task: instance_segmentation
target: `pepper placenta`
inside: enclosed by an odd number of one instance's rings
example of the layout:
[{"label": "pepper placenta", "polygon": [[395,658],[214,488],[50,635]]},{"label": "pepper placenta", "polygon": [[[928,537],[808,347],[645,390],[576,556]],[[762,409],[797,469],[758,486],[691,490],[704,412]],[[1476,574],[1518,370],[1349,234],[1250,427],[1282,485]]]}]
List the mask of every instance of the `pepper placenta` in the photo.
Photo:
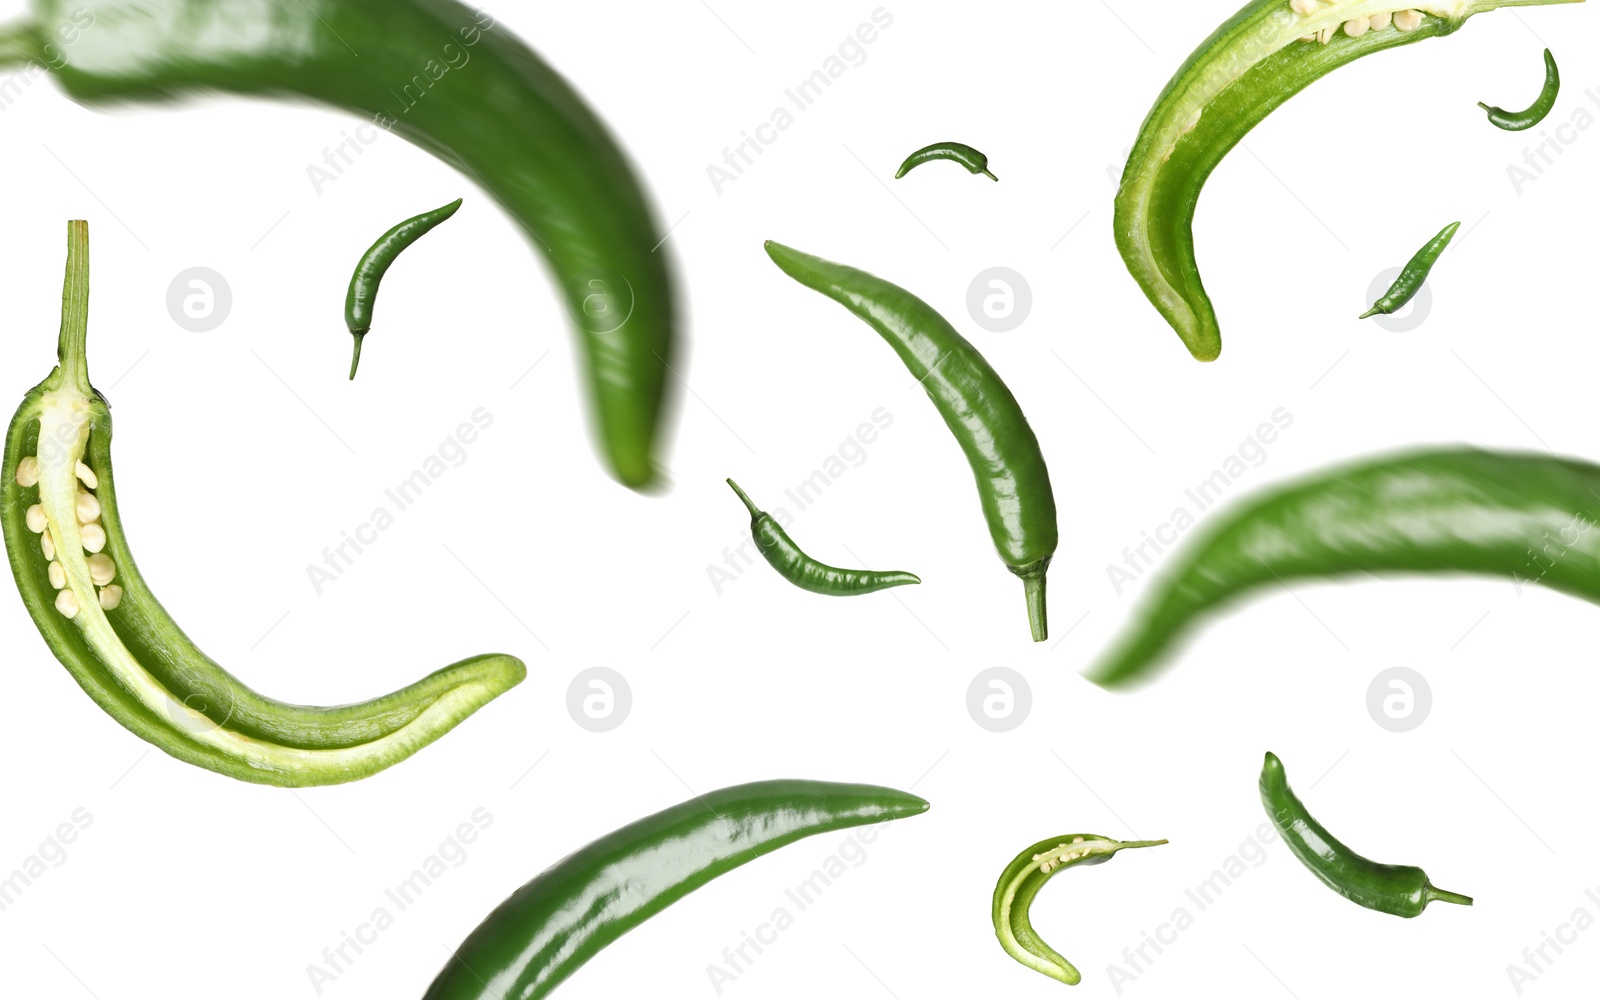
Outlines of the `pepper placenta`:
[{"label": "pepper placenta", "polygon": [[1366,319],[1376,315],[1395,313],[1409,303],[1422,288],[1437,261],[1444,252],[1460,227],[1461,222],[1453,222],[1419,250],[1404,267],[1386,294],[1377,301],[1360,319]]},{"label": "pepper placenta", "polygon": [[[353,112],[367,121],[329,155],[330,166],[348,162],[387,129],[460,169],[494,197],[547,256],[580,337],[598,442],[615,477],[632,488],[645,488],[658,478],[652,455],[663,411],[667,370],[674,356],[675,294],[660,230],[634,171],[609,131],[572,86],[491,15],[449,0],[102,0],[86,9],[73,0],[33,0],[34,17],[0,32],[0,62],[50,65],[70,97],[91,104],[155,100],[198,90],[311,101]],[[49,58],[58,40],[67,44],[70,58]],[[325,183],[335,175],[317,166],[312,180]]]},{"label": "pepper placenta", "polygon": [[1512,112],[1480,102],[1478,106],[1486,112],[1490,122],[1501,129],[1509,131],[1520,131],[1529,129],[1539,124],[1553,109],[1559,95],[1561,83],[1559,69],[1550,50],[1544,49],[1546,79],[1542,92],[1530,107],[1520,112]]},{"label": "pepper placenta", "polygon": [[131,732],[178,759],[245,781],[295,787],[346,782],[371,775],[417,752],[526,676],[523,663],[509,656],[481,656],[452,665],[407,688],[369,702],[325,709],[268,700],[241,683],[198,650],[152,595],[131,556],[118,510],[111,458],[112,423],[107,401],[89,382],[85,347],[89,284],[87,223],[70,222],[58,367],[24,398],[7,432],[0,513],[10,564],[23,601],[49,648],[99,706]]},{"label": "pepper placenta", "polygon": [[1035,897],[1049,879],[1064,869],[1105,863],[1123,850],[1153,847],[1168,844],[1167,840],[1121,842],[1093,834],[1075,834],[1044,840],[1022,851],[1003,871],[994,890],[992,902],[992,919],[995,932],[1002,947],[1012,958],[1027,967],[1068,985],[1081,983],[1081,974],[1067,959],[1043,941],[1031,925],[1030,909]]},{"label": "pepper placenta", "polygon": [[1035,435],[1015,397],[982,355],[928,304],[902,288],[860,270],[825,260],[770,241],[764,245],[769,256],[789,277],[845,306],[886,340],[927,393],[962,448],[973,471],[992,540],[1011,572],[1023,580],[1033,640],[1042,642],[1047,636],[1045,590],[1047,569],[1059,541],[1056,508],[1046,464]]},{"label": "pepper placenta", "polygon": [[988,168],[988,156],[966,144],[954,142],[942,142],[930,145],[916,151],[906,158],[895,175],[896,179],[902,178],[913,169],[924,163],[935,160],[949,160],[960,164],[973,174],[982,174],[995,181],[999,180]]},{"label": "pepper placenta", "polygon": [[1472,898],[1435,888],[1422,868],[1381,864],[1356,854],[1328,832],[1308,811],[1289,785],[1284,766],[1277,756],[1268,752],[1259,781],[1262,802],[1275,828],[1301,863],[1329,888],[1362,907],[1405,918],[1416,918],[1434,901],[1472,906]]},{"label": "pepper placenta", "polygon": [[1166,86],[1146,118],[1130,155],[1115,202],[1115,239],[1131,275],[1198,361],[1217,359],[1223,346],[1218,321],[1201,279],[1194,248],[1192,224],[1201,190],[1218,163],[1266,116],[1325,74],[1372,53],[1455,32],[1473,15],[1501,7],[1580,2],[1584,0],[1432,0],[1397,9],[1383,0],[1251,0],[1195,51]]},{"label": "pepper placenta", "polygon": [[853,596],[867,594],[899,586],[922,583],[917,576],[908,572],[849,570],[826,565],[812,558],[799,548],[771,515],[759,509],[744,491],[730,478],[728,483],[751,514],[751,531],[758,549],[766,560],[783,578],[799,588],[815,593],[831,596]]},{"label": "pepper placenta", "polygon": [[618,829],[571,854],[517,890],[468,936],[429,988],[423,1000],[540,1000],[609,944],[687,894],[746,863],[804,838],[832,831],[912,817],[926,811],[929,803],[909,793],[873,786],[782,779],[753,783],[708,793]]},{"label": "pepper placenta", "polygon": [[355,268],[348,287],[345,309],[346,324],[355,341],[349,379],[354,380],[359,365],[364,338],[371,328],[374,307],[382,278],[398,255],[432,229],[455,214],[462,204],[461,198],[444,206],[410,218],[389,229],[362,255]]},{"label": "pepper placenta", "polygon": [[1335,468],[1240,501],[1175,558],[1175,565],[1156,584],[1120,642],[1089,675],[1104,686],[1126,686],[1150,677],[1181,638],[1218,609],[1264,587],[1286,586],[1300,580],[1342,578],[1357,574],[1477,574],[1511,578],[1519,586],[1533,582],[1600,604],[1600,533],[1592,530],[1600,518],[1600,466],[1543,455],[1451,449],[1408,453]]}]

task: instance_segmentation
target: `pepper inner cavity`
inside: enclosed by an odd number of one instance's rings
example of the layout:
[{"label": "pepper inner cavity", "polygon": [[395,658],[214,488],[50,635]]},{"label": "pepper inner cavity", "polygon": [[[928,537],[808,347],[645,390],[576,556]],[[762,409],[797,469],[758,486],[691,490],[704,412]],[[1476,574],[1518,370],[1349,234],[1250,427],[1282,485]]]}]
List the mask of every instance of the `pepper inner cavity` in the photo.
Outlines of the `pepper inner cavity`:
[{"label": "pepper inner cavity", "polygon": [[[1341,31],[1350,38],[1358,38],[1370,31],[1384,31],[1392,27],[1402,33],[1408,33],[1420,27],[1427,15],[1421,10],[1410,8],[1363,13],[1328,25],[1321,25],[1315,30],[1301,36],[1300,42],[1328,44]],[[1289,8],[1294,13],[1308,18],[1337,13],[1338,0],[1289,0]]]},{"label": "pepper inner cavity", "polygon": [[[17,484],[26,491],[38,490],[37,501],[28,507],[25,518],[28,528],[40,537],[40,546],[50,584],[57,592],[55,608],[64,618],[75,619],[82,610],[82,598],[92,594],[103,611],[116,610],[125,592],[115,581],[119,570],[112,558],[103,551],[108,541],[102,522],[103,508],[96,491],[101,477],[82,459],[90,435],[88,414],[67,401],[46,403],[46,415],[42,417],[39,439],[42,456],[24,456],[14,473]],[[51,508],[63,509],[71,515],[51,517]],[[83,595],[73,581],[87,581]]]}]

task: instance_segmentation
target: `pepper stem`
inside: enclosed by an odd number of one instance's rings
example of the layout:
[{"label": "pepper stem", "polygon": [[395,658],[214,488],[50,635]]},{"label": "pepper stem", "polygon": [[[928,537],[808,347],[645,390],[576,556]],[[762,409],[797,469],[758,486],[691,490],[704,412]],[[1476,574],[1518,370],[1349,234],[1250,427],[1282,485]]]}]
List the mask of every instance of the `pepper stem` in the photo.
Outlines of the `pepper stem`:
[{"label": "pepper stem", "polygon": [[729,477],[726,481],[748,509],[753,520],[758,520],[763,516],[763,512],[758,508],[747,494]]},{"label": "pepper stem", "polygon": [[93,391],[88,376],[86,346],[89,288],[89,237],[87,220],[68,221],[68,250],[62,299],[62,316],[58,342],[59,376],[86,396]]},{"label": "pepper stem", "polygon": [[1377,305],[1375,305],[1365,313],[1361,314],[1358,318],[1363,320],[1378,314],[1383,310]]},{"label": "pepper stem", "polygon": [[998,182],[998,177],[996,176],[986,168],[982,168],[980,172],[994,181]]},{"label": "pepper stem", "polygon": [[1169,840],[1163,839],[1161,840],[1123,842],[1118,845],[1120,850],[1146,848],[1157,846],[1161,846],[1169,844]]},{"label": "pepper stem", "polygon": [[1425,902],[1438,901],[1467,906],[1472,906],[1474,901],[1471,897],[1438,889],[1428,884],[1424,890]]},{"label": "pepper stem", "polygon": [[1046,599],[1046,578],[1044,572],[1040,572],[1023,577],[1028,612],[1033,641],[1040,642],[1047,640],[1048,634]]},{"label": "pepper stem", "polygon": [[357,370],[360,362],[365,332],[353,333],[354,343],[354,348],[351,369],[350,367],[349,379],[353,381],[356,376]]}]

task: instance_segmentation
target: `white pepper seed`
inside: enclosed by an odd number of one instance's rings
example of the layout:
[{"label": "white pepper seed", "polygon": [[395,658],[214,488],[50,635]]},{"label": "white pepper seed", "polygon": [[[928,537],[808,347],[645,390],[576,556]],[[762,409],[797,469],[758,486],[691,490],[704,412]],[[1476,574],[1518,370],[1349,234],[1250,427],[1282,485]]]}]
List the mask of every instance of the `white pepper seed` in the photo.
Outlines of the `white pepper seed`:
[{"label": "white pepper seed", "polygon": [[90,553],[99,553],[104,549],[107,543],[107,538],[104,530],[99,524],[89,524],[82,527],[80,537],[81,542],[85,550]]},{"label": "white pepper seed", "polygon": [[48,526],[48,519],[42,506],[37,504],[30,507],[26,514],[26,523],[28,528],[35,533],[44,533]]},{"label": "white pepper seed", "polygon": [[78,492],[76,500],[76,513],[80,524],[88,525],[97,522],[101,515],[101,506],[97,498],[92,493]]},{"label": "white pepper seed", "polygon": [[1318,32],[1318,39],[1321,44],[1325,45],[1330,43],[1334,35],[1336,28],[1331,27],[1322,29]]},{"label": "white pepper seed", "polygon": [[103,610],[108,611],[115,610],[121,603],[123,596],[123,587],[113,584],[102,589],[99,594],[99,601]]},{"label": "white pepper seed", "polygon": [[76,464],[76,473],[77,477],[87,489],[93,490],[98,487],[98,476],[83,462],[79,460]]},{"label": "white pepper seed", "polygon": [[1393,24],[1400,32],[1409,32],[1421,26],[1424,18],[1422,13],[1413,9],[1408,9],[1396,12],[1393,16]]},{"label": "white pepper seed", "polygon": [[48,532],[41,534],[41,548],[47,562],[56,560],[56,549],[52,538]]},{"label": "white pepper seed", "polygon": [[48,567],[48,574],[49,580],[54,589],[61,590],[66,587],[67,579],[65,570],[62,564],[58,561],[52,561]]},{"label": "white pepper seed", "polygon": [[1315,12],[1317,8],[1318,0],[1290,0],[1290,9],[1295,13],[1303,16],[1307,16]]},{"label": "white pepper seed", "polygon": [[74,619],[80,611],[80,606],[75,593],[70,590],[62,590],[58,595],[55,602],[55,606],[59,613],[69,619]]},{"label": "white pepper seed", "polygon": [[1390,27],[1392,22],[1392,14],[1388,12],[1375,14],[1370,17],[1370,26],[1372,30],[1379,31],[1384,30]]},{"label": "white pepper seed", "polygon": [[1350,20],[1343,25],[1346,35],[1352,38],[1357,38],[1362,36],[1370,29],[1371,23],[1370,18],[1365,17],[1361,17]]},{"label": "white pepper seed", "polygon": [[91,580],[96,586],[101,587],[108,585],[116,578],[116,566],[114,562],[109,556],[102,554],[95,554],[88,557],[87,564]]},{"label": "white pepper seed", "polygon": [[38,484],[40,477],[40,469],[37,457],[30,456],[22,459],[16,472],[16,480],[19,486],[26,488],[32,488]]}]

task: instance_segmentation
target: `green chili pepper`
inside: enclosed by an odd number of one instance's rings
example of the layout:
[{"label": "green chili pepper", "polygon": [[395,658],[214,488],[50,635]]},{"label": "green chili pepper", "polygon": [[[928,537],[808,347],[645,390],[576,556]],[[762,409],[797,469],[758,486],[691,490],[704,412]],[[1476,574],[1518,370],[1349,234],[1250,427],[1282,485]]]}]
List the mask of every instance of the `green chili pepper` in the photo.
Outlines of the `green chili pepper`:
[{"label": "green chili pepper", "polygon": [[[92,104],[159,100],[200,90],[311,101],[352,112],[369,122],[325,154],[312,179],[330,184],[386,129],[459,168],[493,196],[548,258],[580,337],[599,443],[616,479],[640,489],[657,479],[652,454],[663,409],[667,368],[674,354],[675,294],[660,232],[638,179],[612,135],[572,86],[491,15],[448,0],[99,0],[86,8],[75,0],[32,0],[33,17],[0,32],[0,63],[50,65],[70,97]],[[71,56],[59,59],[58,42]]]},{"label": "green chili pepper", "polygon": [[779,267],[798,282],[844,305],[885,339],[924,388],[962,448],[975,476],[993,542],[1009,569],[1023,580],[1033,640],[1042,642],[1047,636],[1045,589],[1047,568],[1059,542],[1056,509],[1046,464],[1035,435],[1013,394],[981,354],[929,305],[902,288],[860,270],[832,262],[768,241],[765,250]]},{"label": "green chili pepper", "polygon": [[1415,254],[1403,269],[1386,294],[1358,318],[1365,319],[1376,315],[1395,313],[1409,303],[1422,288],[1438,259],[1444,252],[1460,227],[1460,221],[1449,225]]},{"label": "green chili pepper", "polygon": [[1478,106],[1486,112],[1491,123],[1506,131],[1520,131],[1530,129],[1544,120],[1553,108],[1558,98],[1561,84],[1559,69],[1550,50],[1544,49],[1544,58],[1546,69],[1546,81],[1539,97],[1529,108],[1520,112],[1512,112],[1480,102]]},{"label": "green chili pepper", "polygon": [[483,656],[457,663],[409,687],[373,701],[329,709],[273,702],[248,688],[199,651],[152,595],[131,557],[118,511],[111,458],[112,423],[107,402],[89,382],[87,366],[88,224],[70,222],[58,367],[25,397],[8,430],[0,495],[0,518],[10,562],[23,601],[49,648],[100,707],[130,731],[176,758],[246,781],[294,787],[345,782],[369,776],[417,752],[526,676],[523,664],[510,656]]},{"label": "green chili pepper", "polygon": [[388,268],[401,253],[433,228],[453,216],[463,202],[458,199],[442,207],[410,218],[389,229],[362,255],[352,275],[347,293],[345,316],[347,326],[354,339],[354,350],[349,379],[354,380],[359,365],[364,337],[370,330],[379,286]]},{"label": "green chili pepper", "polygon": [[1376,0],[1251,0],[1195,51],[1166,86],[1144,122],[1129,158],[1115,205],[1115,240],[1131,274],[1198,361],[1216,360],[1222,350],[1220,328],[1201,279],[1194,251],[1192,223],[1201,190],[1216,165],[1266,116],[1321,77],[1361,57],[1390,48],[1453,33],[1473,15],[1501,7],[1576,2],[1583,0],[1429,0],[1399,10]]},{"label": "green chili pepper", "polygon": [[625,826],[567,856],[516,891],[471,933],[429,988],[423,1000],[540,1000],[609,944],[682,897],[746,863],[806,837],[837,830],[910,817],[926,812],[929,803],[908,793],[873,786],[786,780],[753,783],[711,792]]},{"label": "green chili pepper", "polygon": [[955,142],[942,142],[923,147],[907,157],[895,175],[896,179],[902,178],[914,168],[924,163],[934,160],[950,160],[960,164],[973,174],[982,174],[995,181],[999,180],[988,168],[988,159],[985,154],[968,145]]},{"label": "green chili pepper", "polygon": [[832,596],[853,596],[871,593],[899,586],[922,583],[916,575],[899,571],[860,571],[831,567],[812,558],[800,549],[771,515],[759,509],[743,490],[731,478],[726,481],[750,512],[752,535],[763,557],[785,579],[797,587],[815,593]]},{"label": "green chili pepper", "polygon": [[1422,868],[1380,864],[1356,854],[1329,833],[1306,809],[1289,785],[1282,762],[1270,751],[1266,756],[1259,783],[1262,802],[1277,831],[1301,863],[1323,883],[1347,899],[1369,909],[1406,918],[1421,916],[1430,902],[1437,901],[1469,906],[1474,904],[1470,897],[1434,888]]},{"label": "green chili pepper", "polygon": [[1177,564],[1155,587],[1118,646],[1090,674],[1105,686],[1126,686],[1149,677],[1184,635],[1215,611],[1260,588],[1361,574],[1480,574],[1536,582],[1600,605],[1600,533],[1589,534],[1600,515],[1600,466],[1547,456],[1456,449],[1410,453],[1339,467],[1240,501],[1177,558]]},{"label": "green chili pepper", "polygon": [[1121,851],[1165,845],[1167,840],[1122,842],[1091,834],[1080,834],[1047,839],[1024,850],[1003,871],[995,888],[992,903],[992,919],[995,932],[1004,950],[1020,964],[1068,985],[1081,983],[1081,974],[1068,960],[1043,941],[1031,925],[1030,908],[1038,892],[1053,875],[1067,868],[1103,864]]}]

